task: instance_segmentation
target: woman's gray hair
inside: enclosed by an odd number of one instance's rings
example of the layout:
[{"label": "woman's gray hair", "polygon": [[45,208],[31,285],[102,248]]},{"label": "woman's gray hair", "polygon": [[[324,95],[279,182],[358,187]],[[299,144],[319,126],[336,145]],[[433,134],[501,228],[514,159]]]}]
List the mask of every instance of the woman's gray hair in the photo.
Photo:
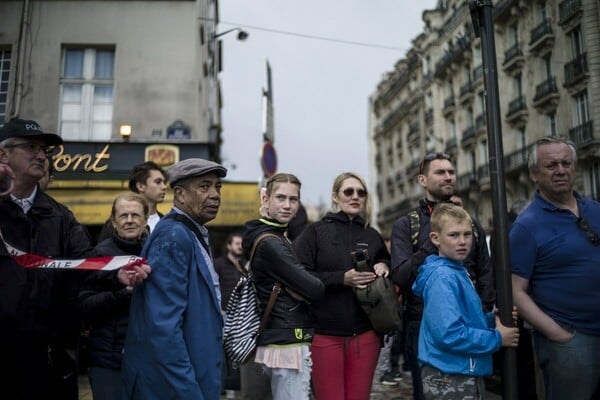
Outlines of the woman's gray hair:
[{"label": "woman's gray hair", "polygon": [[538,150],[541,145],[556,143],[561,143],[567,145],[570,149],[572,153],[573,161],[575,166],[577,162],[577,154],[575,144],[571,141],[567,139],[563,138],[559,136],[549,136],[537,140],[532,147],[529,153],[528,158],[528,167],[529,171],[537,171],[538,167]]}]

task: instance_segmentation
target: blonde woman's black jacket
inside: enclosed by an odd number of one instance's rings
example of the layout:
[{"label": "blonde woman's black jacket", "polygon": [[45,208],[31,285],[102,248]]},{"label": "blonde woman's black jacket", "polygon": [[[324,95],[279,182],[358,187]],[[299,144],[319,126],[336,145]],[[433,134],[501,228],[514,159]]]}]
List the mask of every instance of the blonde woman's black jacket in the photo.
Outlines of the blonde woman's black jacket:
[{"label": "blonde woman's black jacket", "polygon": [[308,226],[294,242],[294,248],[299,260],[317,274],[325,284],[326,289],[324,298],[314,304],[314,312],[316,320],[315,331],[321,334],[339,336],[350,336],[372,330],[372,325],[356,299],[351,287],[344,285],[344,273],[353,268],[350,252],[358,250],[368,250],[368,264],[372,266],[379,262],[390,263],[390,256],[380,235],[376,230],[370,227],[365,227],[365,220],[359,216],[350,219],[343,211],[337,213],[328,213],[322,220]]},{"label": "blonde woman's black jacket", "polygon": [[317,300],[323,296],[324,290],[323,282],[302,265],[295,256],[289,241],[284,235],[286,227],[274,221],[263,219],[247,222],[242,244],[245,254],[248,258],[255,240],[260,234],[270,232],[279,237],[267,237],[260,241],[255,251],[251,267],[260,304],[261,310],[265,310],[275,282],[281,283],[282,289],[278,297],[266,323],[265,328],[258,341],[258,345],[299,343],[312,341],[314,332],[309,303]]}]

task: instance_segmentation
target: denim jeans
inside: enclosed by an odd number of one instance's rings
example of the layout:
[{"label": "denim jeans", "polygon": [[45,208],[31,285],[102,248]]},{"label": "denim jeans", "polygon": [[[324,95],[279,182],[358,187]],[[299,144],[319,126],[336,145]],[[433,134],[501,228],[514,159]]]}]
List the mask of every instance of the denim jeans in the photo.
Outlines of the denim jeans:
[{"label": "denim jeans", "polygon": [[263,366],[265,372],[271,379],[271,389],[273,400],[309,400],[310,390],[310,380],[312,367],[312,363],[310,353],[310,347],[307,345],[303,345],[302,350],[303,366],[302,371],[293,369],[281,368],[271,368]]},{"label": "denim jeans", "polygon": [[108,368],[93,367],[89,367],[88,376],[93,397],[94,400],[110,400],[119,399],[121,394],[120,390],[121,378],[120,370],[109,369]]},{"label": "denim jeans", "polygon": [[409,320],[406,326],[407,330],[406,337],[406,350],[407,362],[411,372],[413,391],[413,400],[423,400],[423,391],[421,379],[421,369],[418,362],[418,343],[421,321],[415,320]]},{"label": "denim jeans", "polygon": [[575,331],[573,336],[569,341],[562,343],[549,340],[539,332],[534,332],[534,346],[538,362],[543,374],[544,380],[545,400],[554,400],[575,399],[590,400],[600,384],[600,336],[594,336]]}]

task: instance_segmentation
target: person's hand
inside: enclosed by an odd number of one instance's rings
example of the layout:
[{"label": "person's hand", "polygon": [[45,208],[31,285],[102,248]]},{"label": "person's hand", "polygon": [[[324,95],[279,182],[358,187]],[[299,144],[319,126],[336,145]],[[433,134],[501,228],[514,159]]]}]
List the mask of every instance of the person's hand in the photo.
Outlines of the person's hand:
[{"label": "person's hand", "polygon": [[345,285],[362,289],[366,288],[367,284],[371,283],[378,276],[372,272],[357,272],[354,268],[349,270],[344,273],[344,283]]},{"label": "person's hand", "polygon": [[377,276],[381,276],[388,277],[390,271],[388,266],[385,263],[381,262],[376,264],[375,264],[373,268],[375,273]]},{"label": "person's hand", "polygon": [[117,275],[119,282],[125,286],[130,286],[132,287],[142,282],[147,279],[151,271],[151,267],[145,263],[140,265],[134,265],[130,267],[125,268],[123,267],[119,269]]},{"label": "person's hand", "polygon": [[[513,306],[512,317],[514,327],[515,326],[517,326],[518,320],[518,313],[517,306]],[[493,312],[495,316],[497,316],[499,312],[499,309],[496,307],[494,307]]]},{"label": "person's hand", "polygon": [[495,316],[496,329],[500,332],[502,339],[502,347],[517,347],[519,340],[519,331],[517,327],[507,327],[503,325],[498,316]]}]

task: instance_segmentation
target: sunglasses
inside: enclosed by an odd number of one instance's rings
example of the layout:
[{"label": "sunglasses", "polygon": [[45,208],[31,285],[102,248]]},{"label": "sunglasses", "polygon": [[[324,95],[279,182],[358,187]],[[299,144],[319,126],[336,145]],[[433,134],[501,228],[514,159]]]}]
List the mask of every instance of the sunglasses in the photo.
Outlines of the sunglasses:
[{"label": "sunglasses", "polygon": [[52,155],[55,150],[55,146],[48,146],[28,141],[22,143],[10,144],[3,146],[6,148],[20,148],[30,152],[33,154],[37,154],[41,150],[47,155]]},{"label": "sunglasses", "polygon": [[352,197],[354,194],[355,193],[361,198],[365,198],[367,195],[367,191],[363,189],[349,188],[347,188],[342,191],[342,193],[347,197]]},{"label": "sunglasses", "polygon": [[597,232],[593,231],[590,227],[588,223],[584,218],[580,217],[579,217],[576,222],[577,226],[585,232],[586,237],[588,241],[595,245],[600,245],[600,238]]}]

